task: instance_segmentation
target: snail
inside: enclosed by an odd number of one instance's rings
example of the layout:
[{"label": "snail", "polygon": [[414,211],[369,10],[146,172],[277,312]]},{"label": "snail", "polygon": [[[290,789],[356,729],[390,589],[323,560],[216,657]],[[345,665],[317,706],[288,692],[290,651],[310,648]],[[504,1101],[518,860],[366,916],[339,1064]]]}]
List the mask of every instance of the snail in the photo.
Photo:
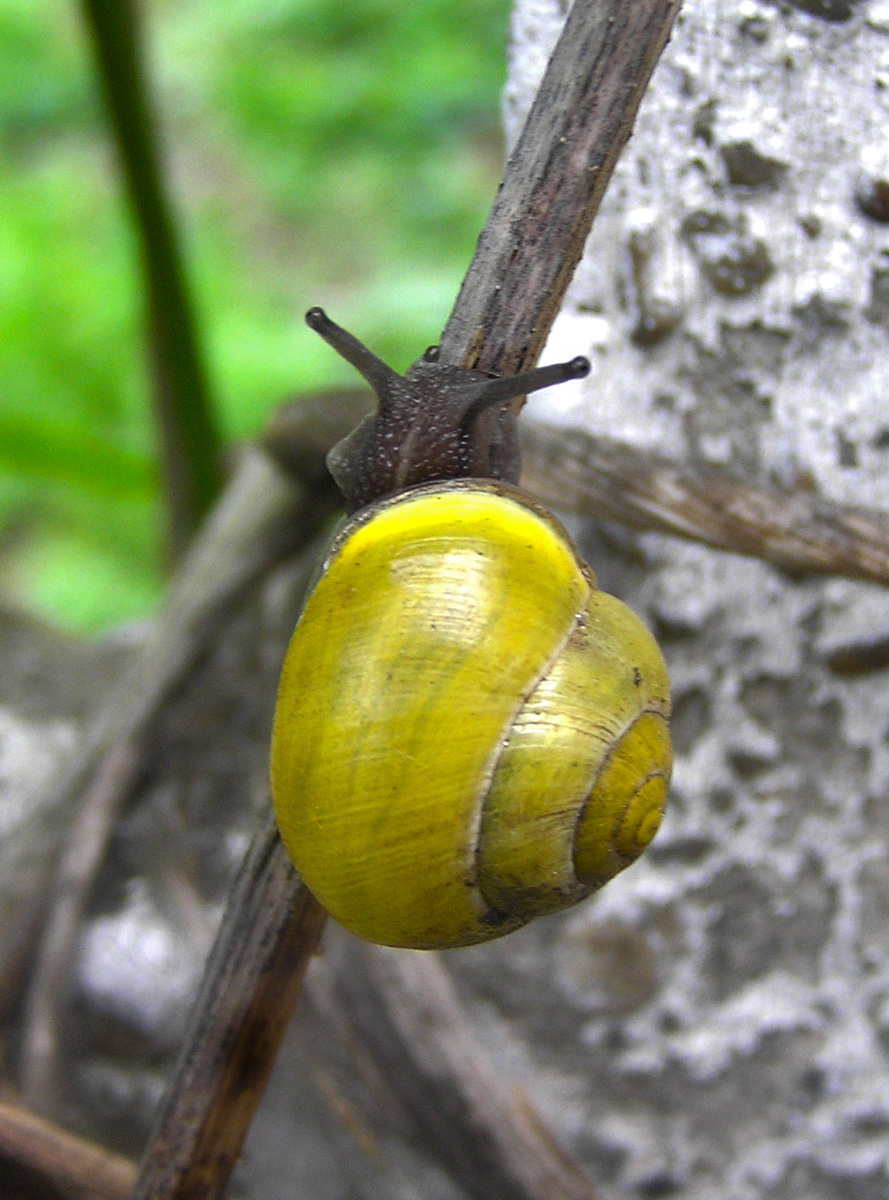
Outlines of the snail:
[{"label": "snail", "polygon": [[271,763],[272,789],[280,836],[308,888],[333,918],[368,941],[417,949],[462,947],[503,935],[542,915],[576,904],[636,859],[652,838],[662,817],[671,768],[668,677],[660,649],[641,619],[619,600],[601,591],[554,516],[518,489],[517,407],[528,392],[589,373],[584,357],[501,379],[441,363],[433,346],[402,377],[315,307],[306,322],[363,375],[378,395],[378,409],[330,452],[327,464],[352,514],[332,545],[287,649],[275,711]]}]

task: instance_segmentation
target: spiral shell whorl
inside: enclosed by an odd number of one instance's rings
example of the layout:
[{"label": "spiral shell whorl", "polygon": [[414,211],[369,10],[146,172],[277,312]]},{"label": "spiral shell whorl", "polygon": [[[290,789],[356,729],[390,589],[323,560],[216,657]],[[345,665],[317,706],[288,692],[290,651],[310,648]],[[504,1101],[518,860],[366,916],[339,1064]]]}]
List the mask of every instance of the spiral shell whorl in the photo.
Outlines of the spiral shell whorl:
[{"label": "spiral shell whorl", "polygon": [[522,920],[578,902],[636,859],[656,832],[664,806],[671,765],[671,751],[666,719],[669,713],[668,684],[665,666],[653,638],[637,616],[613,596],[593,589],[569,639],[516,716],[486,798],[479,845],[479,883],[486,900],[497,911]]}]

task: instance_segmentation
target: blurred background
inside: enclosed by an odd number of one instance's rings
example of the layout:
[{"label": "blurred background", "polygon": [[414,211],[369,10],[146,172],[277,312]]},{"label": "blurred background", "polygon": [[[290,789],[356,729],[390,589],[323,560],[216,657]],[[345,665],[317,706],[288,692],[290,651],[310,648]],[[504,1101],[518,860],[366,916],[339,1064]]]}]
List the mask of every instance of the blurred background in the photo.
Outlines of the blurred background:
[{"label": "blurred background", "polygon": [[[319,302],[401,371],[437,336],[446,320],[503,170],[500,94],[504,79],[509,0],[349,0],[175,0],[140,1],[137,6],[164,171],[185,261],[214,424],[226,446],[256,434],[273,406],[303,389],[354,381],[349,368],[302,324],[304,309]],[[160,601],[170,557],[153,419],[139,249],[82,8],[75,0],[0,0],[0,598],[76,633],[93,633],[151,614]]]}]

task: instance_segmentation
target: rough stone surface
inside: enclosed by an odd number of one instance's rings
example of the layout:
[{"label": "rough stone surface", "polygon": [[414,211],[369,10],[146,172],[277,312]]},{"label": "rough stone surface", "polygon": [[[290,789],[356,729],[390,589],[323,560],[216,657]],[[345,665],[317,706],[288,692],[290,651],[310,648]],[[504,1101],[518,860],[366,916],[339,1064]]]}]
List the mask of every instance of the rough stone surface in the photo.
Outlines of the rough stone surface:
[{"label": "rough stone surface", "polygon": [[[763,564],[652,536],[633,538],[607,530],[588,538],[587,554],[601,578],[644,614],[661,637],[674,683],[677,760],[668,816],[650,853],[589,903],[489,946],[450,955],[449,961],[509,1072],[524,1085],[609,1200],[633,1196],[741,1200],[883,1198],[889,1192],[889,596],[883,589],[839,581],[792,581]],[[686,0],[543,361],[588,352],[594,364],[590,378],[532,402],[539,418],[586,425],[693,462],[718,463],[749,479],[799,481],[834,499],[889,509],[889,230],[884,213],[889,102],[889,25],[885,3]],[[515,136],[564,15],[558,0],[519,0],[506,109],[509,134]]]}]

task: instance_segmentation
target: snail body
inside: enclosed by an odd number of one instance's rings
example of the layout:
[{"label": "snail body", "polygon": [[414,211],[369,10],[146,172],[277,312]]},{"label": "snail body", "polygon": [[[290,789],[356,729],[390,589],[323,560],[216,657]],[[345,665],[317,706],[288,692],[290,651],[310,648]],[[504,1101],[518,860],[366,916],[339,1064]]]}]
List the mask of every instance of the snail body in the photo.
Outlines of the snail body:
[{"label": "snail body", "polygon": [[394,490],[360,509],[337,536],[293,635],[284,665],[275,716],[272,753],[272,787],[281,837],[308,887],[336,920],[371,941],[420,949],[464,946],[504,934],[539,915],[577,903],[634,860],[655,834],[664,807],[671,763],[667,672],[659,649],[643,622],[619,600],[600,591],[558,521],[508,482],[457,477]]}]

